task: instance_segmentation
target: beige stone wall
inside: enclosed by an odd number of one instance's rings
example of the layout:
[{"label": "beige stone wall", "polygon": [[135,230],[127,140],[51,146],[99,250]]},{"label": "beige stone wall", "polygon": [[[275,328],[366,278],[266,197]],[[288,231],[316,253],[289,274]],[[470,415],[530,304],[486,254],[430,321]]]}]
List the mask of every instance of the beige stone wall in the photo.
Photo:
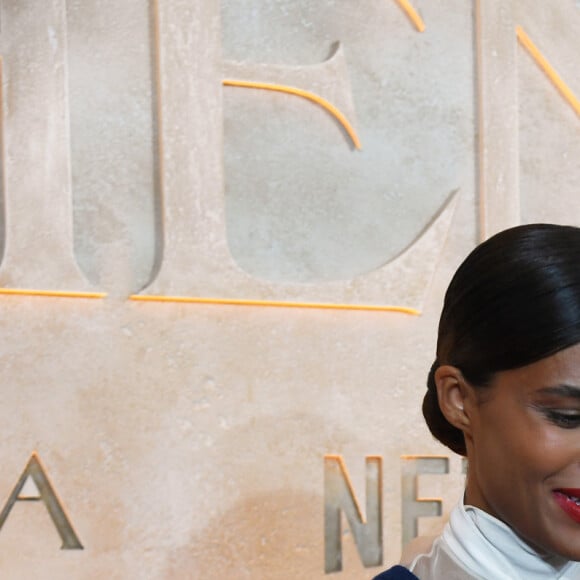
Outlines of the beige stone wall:
[{"label": "beige stone wall", "polygon": [[[400,558],[402,539],[436,530],[442,518],[415,517],[449,511],[461,491],[462,463],[432,441],[419,411],[427,371],[433,359],[437,320],[445,288],[456,266],[477,241],[506,226],[534,221],[580,224],[578,80],[576,60],[580,41],[580,13],[576,2],[411,0],[425,30],[394,0],[345,1],[329,0],[1,0],[1,9],[3,257],[0,266],[0,360],[2,371],[0,418],[0,578],[58,579],[325,578],[342,554],[341,579],[367,578]],[[543,71],[516,31],[532,41],[553,68]],[[420,311],[420,315],[361,307],[403,306]],[[344,512],[340,535],[330,525],[337,508]],[[271,90],[272,85],[299,88],[301,95]],[[229,304],[199,303],[198,298],[221,298]],[[231,86],[249,82],[267,84],[266,89]],[[440,498],[441,504],[416,502],[421,498]],[[312,94],[335,106],[325,110]],[[382,555],[374,548],[380,527]],[[338,471],[340,455],[348,474]]]}]

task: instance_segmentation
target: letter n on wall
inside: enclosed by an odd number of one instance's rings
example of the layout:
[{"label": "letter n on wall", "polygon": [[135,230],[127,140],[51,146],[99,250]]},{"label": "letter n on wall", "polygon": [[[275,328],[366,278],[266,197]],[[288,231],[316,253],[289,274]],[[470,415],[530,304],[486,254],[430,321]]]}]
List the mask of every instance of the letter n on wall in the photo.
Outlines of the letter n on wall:
[{"label": "letter n on wall", "polygon": [[324,518],[325,548],[325,572],[328,573],[342,570],[342,553],[341,512],[345,514],[351,531],[354,537],[360,558],[365,567],[380,566],[383,562],[382,531],[382,458],[377,456],[366,456],[366,513],[363,515],[342,456],[338,455],[326,455],[324,459],[324,491],[325,495]]}]

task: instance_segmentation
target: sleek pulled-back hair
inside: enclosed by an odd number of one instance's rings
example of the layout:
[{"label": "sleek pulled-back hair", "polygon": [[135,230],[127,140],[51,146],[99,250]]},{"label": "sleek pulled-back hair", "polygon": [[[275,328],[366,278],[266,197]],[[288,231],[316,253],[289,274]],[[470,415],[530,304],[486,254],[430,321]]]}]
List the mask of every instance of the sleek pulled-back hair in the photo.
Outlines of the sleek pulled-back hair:
[{"label": "sleek pulled-back hair", "polygon": [[439,406],[434,376],[436,369],[444,364],[457,367],[471,386],[482,388],[489,386],[496,372],[525,366],[580,342],[580,228],[547,224],[532,224],[509,229],[497,234],[474,249],[457,270],[446,293],[438,331],[437,356],[428,377],[428,389],[423,402],[423,413],[432,434],[452,450],[462,455],[466,454],[463,433],[446,420]]}]

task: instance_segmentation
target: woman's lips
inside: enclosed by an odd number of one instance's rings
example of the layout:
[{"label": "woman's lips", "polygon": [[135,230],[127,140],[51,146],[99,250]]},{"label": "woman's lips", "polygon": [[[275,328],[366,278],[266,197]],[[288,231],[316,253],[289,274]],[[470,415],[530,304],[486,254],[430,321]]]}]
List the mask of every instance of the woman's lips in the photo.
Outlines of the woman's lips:
[{"label": "woman's lips", "polygon": [[555,499],[558,504],[567,515],[576,522],[580,524],[580,489],[564,488],[557,489],[552,492]]}]

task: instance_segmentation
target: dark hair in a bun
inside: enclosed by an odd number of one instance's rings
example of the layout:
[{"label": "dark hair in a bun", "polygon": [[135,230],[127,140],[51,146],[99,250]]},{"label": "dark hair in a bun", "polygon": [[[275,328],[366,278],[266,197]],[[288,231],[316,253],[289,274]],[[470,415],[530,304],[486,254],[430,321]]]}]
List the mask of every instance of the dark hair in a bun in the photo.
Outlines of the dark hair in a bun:
[{"label": "dark hair in a bun", "polygon": [[547,224],[532,224],[509,229],[497,234],[475,248],[457,270],[446,293],[438,330],[437,357],[430,371],[423,406],[423,413],[432,434],[456,453],[466,455],[463,432],[447,422],[439,407],[434,375],[440,365],[447,364],[457,367],[472,386],[484,388],[491,383],[494,373],[527,365],[580,342],[580,228]]}]

